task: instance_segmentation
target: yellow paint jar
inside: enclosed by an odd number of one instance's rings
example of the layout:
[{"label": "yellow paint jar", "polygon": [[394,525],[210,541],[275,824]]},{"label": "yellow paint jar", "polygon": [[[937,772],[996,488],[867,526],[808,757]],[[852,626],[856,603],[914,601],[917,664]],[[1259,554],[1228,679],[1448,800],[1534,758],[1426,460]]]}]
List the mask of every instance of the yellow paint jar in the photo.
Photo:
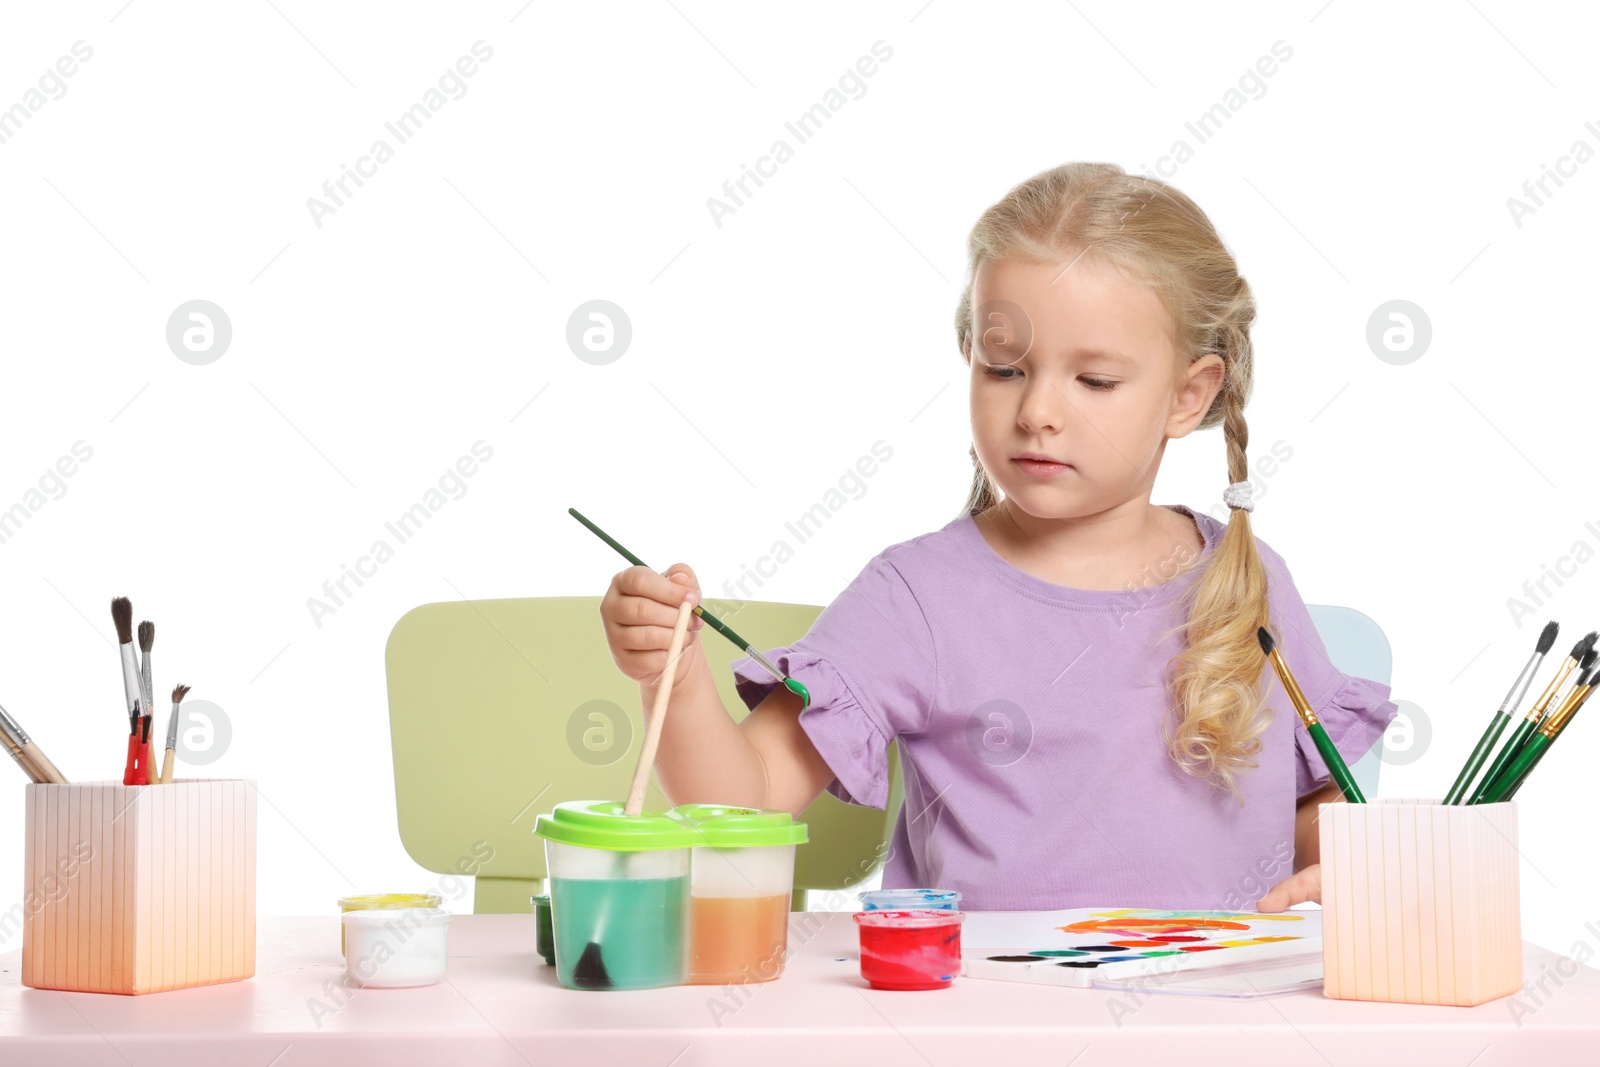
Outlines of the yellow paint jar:
[{"label": "yellow paint jar", "polygon": [[[442,898],[436,893],[390,893],[359,895],[339,899],[338,903],[342,913],[363,910],[387,910],[413,908],[435,909],[440,906]],[[341,920],[341,955],[346,955],[346,939],[344,925]]]}]

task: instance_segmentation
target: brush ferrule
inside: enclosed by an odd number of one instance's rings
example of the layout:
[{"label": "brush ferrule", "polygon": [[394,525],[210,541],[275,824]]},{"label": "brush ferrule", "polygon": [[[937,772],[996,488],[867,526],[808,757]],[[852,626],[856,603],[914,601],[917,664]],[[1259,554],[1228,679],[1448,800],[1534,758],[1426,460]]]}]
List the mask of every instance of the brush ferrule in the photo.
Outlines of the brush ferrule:
[{"label": "brush ferrule", "polygon": [[1551,681],[1545,690],[1527,714],[1526,719],[1531,723],[1537,723],[1543,716],[1544,712],[1563,682],[1575,667],[1577,662],[1570,654],[1564,660],[1557,674]]},{"label": "brush ferrule", "polygon": [[119,645],[120,649],[126,704],[131,714],[141,701],[141,685],[139,671],[135,656],[135,650],[131,641]]},{"label": "brush ferrule", "polygon": [[4,708],[0,706],[0,733],[4,734],[6,740],[20,750],[21,746],[29,744],[31,739],[24,729],[13,719],[9,715]]},{"label": "brush ferrule", "polygon": [[1573,689],[1555,712],[1549,715],[1538,730],[1552,740],[1560,733],[1575,712],[1582,704],[1590,691],[1591,686],[1578,686]]},{"label": "brush ferrule", "polygon": [[1544,657],[1544,653],[1534,652],[1511,687],[1501,705],[1499,711],[1509,716],[1514,714],[1524,698]]},{"label": "brush ferrule", "polygon": [[1308,728],[1317,724],[1319,720],[1309,701],[1293,676],[1280,652],[1275,647],[1269,655],[1282,684],[1304,725]]}]

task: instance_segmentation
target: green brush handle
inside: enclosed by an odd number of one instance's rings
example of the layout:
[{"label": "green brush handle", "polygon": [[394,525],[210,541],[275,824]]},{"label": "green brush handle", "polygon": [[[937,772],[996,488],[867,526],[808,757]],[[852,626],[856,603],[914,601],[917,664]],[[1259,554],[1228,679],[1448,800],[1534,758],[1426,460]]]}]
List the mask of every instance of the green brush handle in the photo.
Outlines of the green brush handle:
[{"label": "green brush handle", "polygon": [[1334,746],[1321,723],[1317,722],[1307,728],[1331,776],[1349,803],[1365,803],[1365,799],[1342,757]]},{"label": "green brush handle", "polygon": [[1469,802],[1474,804],[1483,802],[1490,789],[1496,785],[1498,779],[1514,760],[1535,728],[1535,723],[1525,717],[1518,725],[1511,738],[1501,750],[1475,793]]},{"label": "green brush handle", "polygon": [[1531,776],[1532,772],[1547,753],[1551,746],[1547,744],[1536,754],[1528,769],[1518,781],[1514,782],[1501,798],[1502,802],[1511,800]]},{"label": "green brush handle", "polygon": [[[693,613],[700,616],[707,624],[720,633],[781,680],[786,688],[800,696],[804,702],[804,706],[809,707],[809,693],[805,686],[797,680],[785,676],[774,668],[752,645],[719,619],[704,609],[702,605],[696,604],[693,609]],[[569,508],[568,512],[635,566],[650,567],[646,563],[608,535],[574,508]]]},{"label": "green brush handle", "polygon": [[1550,738],[1542,732],[1535,734],[1512,761],[1501,775],[1489,788],[1481,803],[1496,803],[1508,799],[1524,779],[1550,743]]},{"label": "green brush handle", "polygon": [[1498,711],[1491,723],[1485,731],[1446,797],[1444,803],[1452,805],[1461,803],[1471,784],[1510,720],[1510,716],[1503,711]]}]

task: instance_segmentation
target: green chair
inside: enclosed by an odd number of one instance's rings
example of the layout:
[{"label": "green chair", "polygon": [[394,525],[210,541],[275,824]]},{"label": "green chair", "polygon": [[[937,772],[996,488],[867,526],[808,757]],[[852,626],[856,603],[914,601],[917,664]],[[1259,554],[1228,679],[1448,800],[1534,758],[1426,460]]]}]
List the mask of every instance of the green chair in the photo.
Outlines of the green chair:
[{"label": "green chair", "polygon": [[[617,671],[605,639],[596,596],[441,602],[419,606],[398,620],[388,639],[385,656],[399,829],[407,853],[425,869],[442,874],[476,873],[475,912],[526,912],[546,870],[542,839],[532,834],[535,818],[561,801],[625,798],[642,741],[643,721],[638,685]],[[901,800],[898,755],[891,745],[891,800],[886,810],[849,805],[824,792],[800,817],[809,827],[809,841],[797,849],[793,907],[804,910],[807,890],[842,891],[870,878],[881,865]],[[805,633],[822,609],[809,605],[707,600],[706,607],[761,650],[790,644]],[[708,627],[699,631],[725,705],[737,720],[747,713],[727,665],[744,655]],[[645,810],[664,811],[668,802],[652,781]]]}]

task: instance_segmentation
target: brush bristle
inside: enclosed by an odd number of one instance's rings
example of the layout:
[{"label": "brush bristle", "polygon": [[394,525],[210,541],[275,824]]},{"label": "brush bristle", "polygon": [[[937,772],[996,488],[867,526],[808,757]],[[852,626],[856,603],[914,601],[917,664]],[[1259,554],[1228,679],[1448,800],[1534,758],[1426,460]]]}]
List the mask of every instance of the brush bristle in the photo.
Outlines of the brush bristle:
[{"label": "brush bristle", "polygon": [[613,983],[602,957],[602,951],[599,943],[591,941],[586,946],[574,967],[572,974],[572,982],[575,987],[582,989],[610,989]]},{"label": "brush bristle", "polygon": [[133,624],[132,619],[133,611],[130,599],[123,597],[113,598],[111,606],[112,613],[120,644],[130,644],[133,639]]},{"label": "brush bristle", "polygon": [[152,650],[155,634],[155,624],[150,621],[141,621],[138,626],[138,641],[141,652],[148,653]]},{"label": "brush bristle", "polygon": [[1536,646],[1536,652],[1540,655],[1546,654],[1553,645],[1559,629],[1558,623],[1553,620],[1546,624],[1542,631]]},{"label": "brush bristle", "polygon": [[1584,654],[1592,648],[1600,638],[1600,632],[1591,631],[1582,638],[1574,647],[1570,655],[1574,660],[1581,660]]},{"label": "brush bristle", "polygon": [[1265,654],[1271,654],[1275,647],[1275,642],[1265,627],[1258,627],[1257,636],[1262,649]]},{"label": "brush bristle", "polygon": [[1582,657],[1579,662],[1580,668],[1587,671],[1592,668],[1597,658],[1600,654],[1596,649],[1590,648]]},{"label": "brush bristle", "polygon": [[172,701],[175,705],[181,703],[191,688],[191,687],[179,683],[172,692]]}]

